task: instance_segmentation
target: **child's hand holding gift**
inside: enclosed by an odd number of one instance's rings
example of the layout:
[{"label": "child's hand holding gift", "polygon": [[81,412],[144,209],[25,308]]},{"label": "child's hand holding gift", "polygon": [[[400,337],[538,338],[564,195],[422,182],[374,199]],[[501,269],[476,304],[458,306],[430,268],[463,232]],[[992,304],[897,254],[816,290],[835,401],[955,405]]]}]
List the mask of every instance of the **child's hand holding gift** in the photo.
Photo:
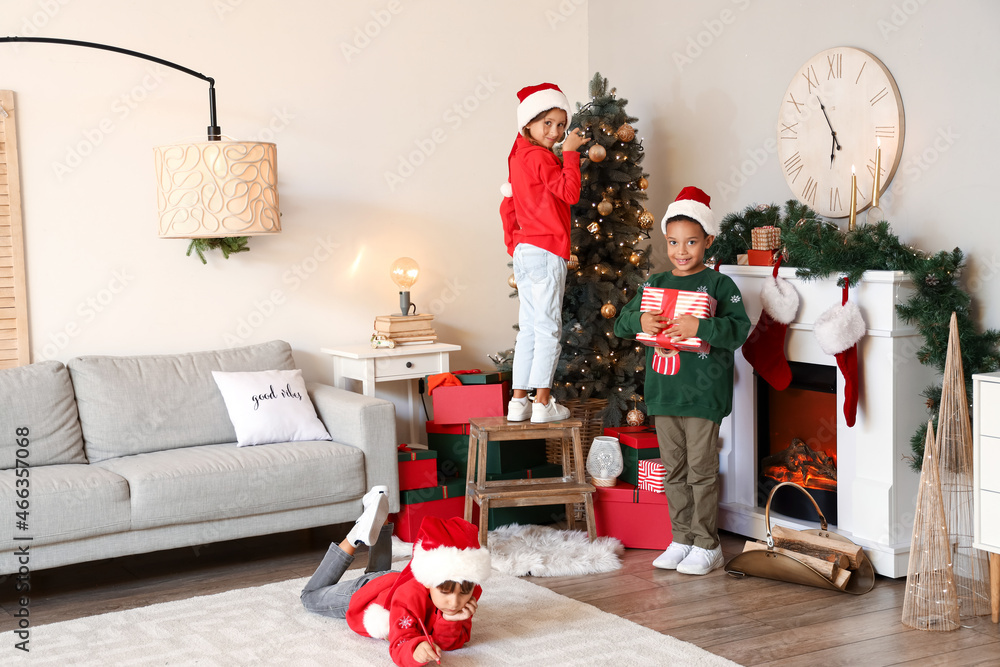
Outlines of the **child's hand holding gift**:
[{"label": "child's hand holding gift", "polygon": [[688,314],[682,314],[674,319],[672,325],[667,328],[665,332],[674,341],[692,338],[697,336],[699,324],[700,320],[692,315]]},{"label": "child's hand holding gift", "polygon": [[671,324],[671,320],[663,317],[661,313],[643,312],[640,317],[640,322],[643,332],[652,336],[656,336],[665,328]]}]

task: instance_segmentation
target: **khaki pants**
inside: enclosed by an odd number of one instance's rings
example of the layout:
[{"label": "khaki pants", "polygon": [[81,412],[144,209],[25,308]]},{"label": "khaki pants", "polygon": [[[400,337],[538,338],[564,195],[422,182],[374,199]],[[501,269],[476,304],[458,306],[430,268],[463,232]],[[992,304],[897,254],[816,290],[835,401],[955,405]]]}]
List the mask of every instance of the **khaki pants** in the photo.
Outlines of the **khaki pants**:
[{"label": "khaki pants", "polygon": [[661,458],[666,470],[664,485],[669,507],[673,541],[711,550],[719,545],[717,522],[719,495],[719,458],[717,449],[719,424],[705,418],[654,415],[654,419]]}]

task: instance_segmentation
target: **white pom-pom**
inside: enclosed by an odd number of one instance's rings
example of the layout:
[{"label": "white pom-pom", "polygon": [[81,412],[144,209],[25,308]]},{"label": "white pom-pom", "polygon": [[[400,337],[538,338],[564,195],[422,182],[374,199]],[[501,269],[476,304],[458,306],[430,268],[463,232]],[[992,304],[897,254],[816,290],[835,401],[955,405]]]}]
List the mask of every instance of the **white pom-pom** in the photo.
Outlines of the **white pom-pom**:
[{"label": "white pom-pom", "polygon": [[506,182],[500,186],[500,191],[504,197],[512,197],[512,188],[510,182]]}]

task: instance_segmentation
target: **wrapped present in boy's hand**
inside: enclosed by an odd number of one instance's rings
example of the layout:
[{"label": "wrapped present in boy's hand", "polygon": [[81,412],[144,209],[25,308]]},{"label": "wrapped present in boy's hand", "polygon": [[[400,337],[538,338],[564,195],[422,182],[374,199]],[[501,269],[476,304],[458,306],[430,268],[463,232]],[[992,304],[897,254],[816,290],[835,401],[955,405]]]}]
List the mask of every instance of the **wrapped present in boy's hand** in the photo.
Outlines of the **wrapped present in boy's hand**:
[{"label": "wrapped present in boy's hand", "polygon": [[[668,319],[673,319],[684,314],[689,314],[702,320],[714,316],[718,302],[706,293],[665,288],[645,287],[639,309],[643,312],[657,313]],[[665,329],[655,336],[641,332],[635,335],[636,340],[648,346],[671,350],[699,352],[707,352],[711,349],[707,343],[696,337],[674,340],[664,333]]]}]

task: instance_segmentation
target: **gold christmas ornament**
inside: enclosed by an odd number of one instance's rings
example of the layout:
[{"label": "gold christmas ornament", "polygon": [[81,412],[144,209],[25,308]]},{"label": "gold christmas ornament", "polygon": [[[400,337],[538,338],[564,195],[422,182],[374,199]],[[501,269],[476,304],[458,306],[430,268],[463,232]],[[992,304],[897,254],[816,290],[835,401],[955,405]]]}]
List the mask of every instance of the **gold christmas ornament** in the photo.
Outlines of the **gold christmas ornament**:
[{"label": "gold christmas ornament", "polygon": [[600,225],[596,222],[592,222],[587,228],[590,233],[595,234],[600,231]]},{"label": "gold christmas ornament", "polygon": [[619,140],[623,142],[631,142],[635,136],[635,132],[633,127],[627,123],[626,123],[619,127],[616,134]]},{"label": "gold christmas ornament", "polygon": [[599,144],[596,144],[589,149],[588,154],[589,159],[593,162],[599,162],[603,161],[607,157],[607,153],[605,148]]},{"label": "gold christmas ornament", "polygon": [[636,408],[634,408],[627,413],[626,418],[626,423],[630,426],[641,426],[645,421],[646,415],[641,411]]},{"label": "gold christmas ornament", "polygon": [[602,316],[608,319],[613,318],[616,314],[616,308],[612,303],[607,303],[602,306],[601,311]]},{"label": "gold christmas ornament", "polygon": [[570,270],[575,270],[579,268],[579,260],[576,254],[571,254],[567,263],[567,268]]},{"label": "gold christmas ornament", "polygon": [[514,274],[511,274],[508,279],[508,285],[513,289],[517,289],[517,285],[516,280]]},{"label": "gold christmas ornament", "polygon": [[639,265],[642,259],[641,253],[636,252],[632,252],[628,259],[630,263],[635,266]]},{"label": "gold christmas ornament", "polygon": [[604,122],[603,121],[600,125],[600,127],[601,131],[605,133],[607,135],[611,135],[613,131],[611,127],[611,126]]},{"label": "gold christmas ornament", "polygon": [[639,179],[638,183],[638,187],[642,190],[646,190],[648,187],[648,180],[644,177],[643,177]]},{"label": "gold christmas ornament", "polygon": [[648,229],[652,228],[654,221],[654,217],[652,213],[647,210],[642,213],[639,217],[639,224],[640,228],[644,229]]},{"label": "gold christmas ornament", "polygon": [[600,215],[605,216],[610,215],[613,211],[613,206],[611,202],[606,199],[604,199],[597,205],[597,209]]}]

